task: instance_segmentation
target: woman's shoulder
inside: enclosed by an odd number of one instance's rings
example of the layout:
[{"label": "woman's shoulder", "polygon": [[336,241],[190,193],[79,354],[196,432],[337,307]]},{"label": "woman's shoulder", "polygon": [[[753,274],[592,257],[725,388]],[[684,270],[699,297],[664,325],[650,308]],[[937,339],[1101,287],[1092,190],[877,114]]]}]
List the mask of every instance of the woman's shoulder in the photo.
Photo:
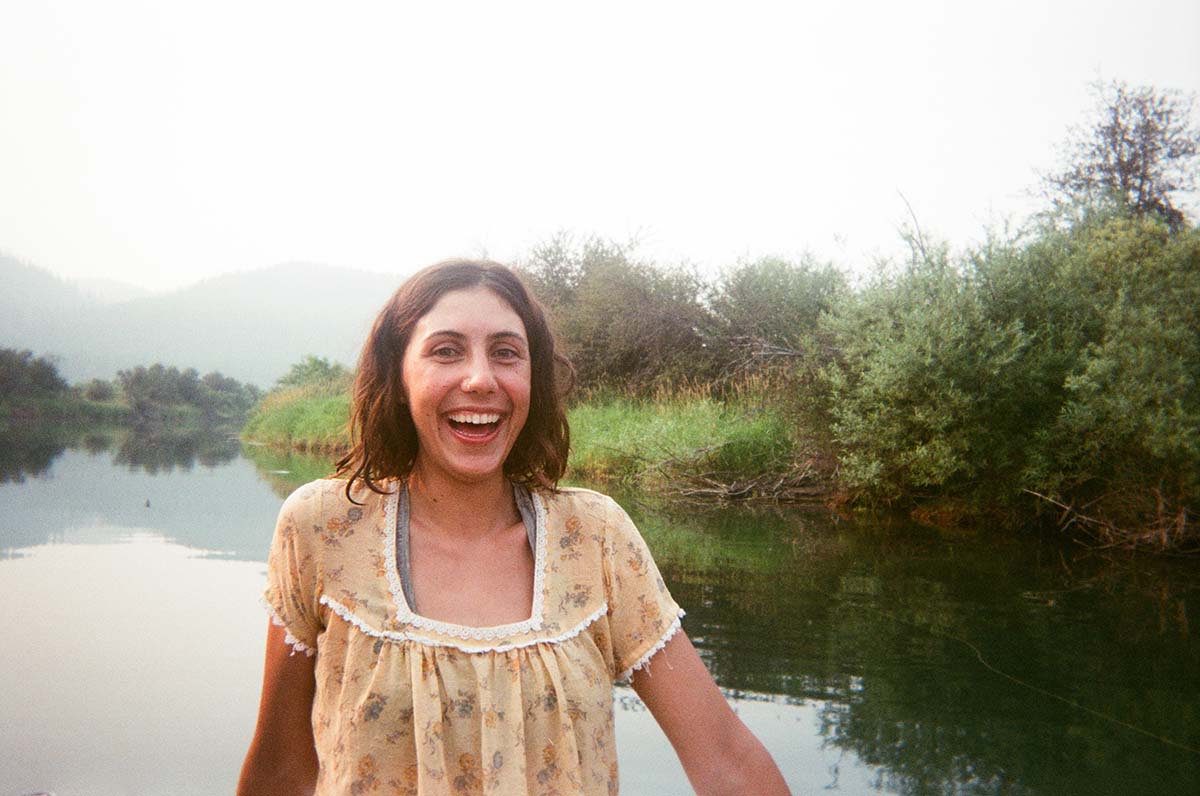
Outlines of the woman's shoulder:
[{"label": "woman's shoulder", "polygon": [[384,501],[393,492],[393,484],[387,481],[379,485],[385,494],[380,494],[357,482],[348,490],[348,479],[331,477],[311,481],[298,487],[285,498],[280,515],[301,516],[313,522],[319,522],[321,518],[329,516],[364,515],[380,509]]},{"label": "woman's shoulder", "polygon": [[589,515],[601,520],[606,520],[614,512],[624,512],[611,496],[593,490],[577,487],[560,487],[553,491],[539,490],[537,494],[545,504],[548,513],[571,515]]},{"label": "woman's shoulder", "polygon": [[545,504],[547,521],[552,536],[556,527],[564,528],[568,534],[587,528],[594,537],[609,544],[636,533],[635,523],[621,505],[611,496],[590,489],[575,487],[563,487],[553,492],[538,492]]},{"label": "woman's shoulder", "polygon": [[284,502],[310,500],[317,497],[361,504],[365,500],[377,500],[392,493],[396,487],[392,481],[383,481],[376,485],[383,493],[371,490],[359,479],[348,489],[349,480],[341,477],[327,477],[308,482],[298,487],[286,498]]}]

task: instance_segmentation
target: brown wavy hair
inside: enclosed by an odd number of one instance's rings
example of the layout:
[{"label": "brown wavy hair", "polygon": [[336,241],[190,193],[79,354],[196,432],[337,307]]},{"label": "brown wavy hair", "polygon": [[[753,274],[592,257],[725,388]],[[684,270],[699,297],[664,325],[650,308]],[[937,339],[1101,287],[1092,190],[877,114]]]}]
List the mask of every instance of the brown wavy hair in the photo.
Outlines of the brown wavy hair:
[{"label": "brown wavy hair", "polygon": [[504,473],[511,480],[532,488],[554,489],[565,471],[570,438],[563,399],[574,381],[574,370],[568,359],[558,351],[542,307],[512,270],[493,261],[457,259],[441,262],[421,270],[405,281],[382,308],[362,349],[352,390],[351,450],[337,462],[337,475],[350,477],[345,492],[352,501],[351,490],[357,480],[373,492],[384,494],[379,481],[408,477],[418,453],[418,438],[407,402],[401,364],[415,324],[448,292],[482,286],[494,292],[516,312],[525,326],[531,358],[531,388],[528,418],[504,464]]}]

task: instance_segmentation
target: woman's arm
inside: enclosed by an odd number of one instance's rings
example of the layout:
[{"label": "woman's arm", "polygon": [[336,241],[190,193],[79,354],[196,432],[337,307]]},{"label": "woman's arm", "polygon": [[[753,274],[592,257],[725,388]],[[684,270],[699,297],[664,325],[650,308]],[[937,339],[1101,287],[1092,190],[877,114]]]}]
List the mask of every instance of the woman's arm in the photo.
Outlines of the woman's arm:
[{"label": "woman's arm", "polygon": [[256,731],[241,771],[237,792],[238,796],[308,796],[315,790],[318,765],[312,732],[311,714],[315,689],[314,658],[303,654],[294,654],[283,628],[270,623],[267,638],[263,686]]},{"label": "woman's arm", "polygon": [[731,709],[709,674],[691,642],[683,632],[678,632],[650,661],[648,665],[633,674],[632,685],[664,731],[679,756],[689,780],[699,796],[717,796],[751,794],[763,796],[786,796],[789,791],[780,771],[767,751]]}]

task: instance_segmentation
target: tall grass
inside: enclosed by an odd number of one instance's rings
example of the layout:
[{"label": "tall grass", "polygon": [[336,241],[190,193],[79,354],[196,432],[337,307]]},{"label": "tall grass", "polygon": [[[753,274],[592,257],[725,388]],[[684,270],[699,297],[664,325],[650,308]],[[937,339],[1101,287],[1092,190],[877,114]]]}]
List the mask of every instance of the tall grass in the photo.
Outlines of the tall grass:
[{"label": "tall grass", "polygon": [[331,392],[319,386],[304,386],[275,391],[267,395],[254,409],[241,434],[243,439],[276,447],[307,451],[337,452],[348,449],[350,442],[348,422],[350,409],[349,395],[345,392]]},{"label": "tall grass", "polygon": [[[573,435],[569,474],[572,478],[617,482],[662,493],[707,494],[714,497],[743,497],[778,492],[781,485],[794,486],[799,461],[793,426],[782,410],[763,397],[761,387],[747,382],[718,399],[707,386],[691,385],[661,390],[646,398],[592,392],[567,412]],[[256,406],[241,435],[244,440],[283,449],[333,453],[349,448],[349,396],[344,392],[312,385],[275,390]]]},{"label": "tall grass", "polygon": [[699,388],[685,388],[670,392],[662,391],[650,399],[595,394],[568,410],[572,436],[571,475],[582,478],[617,481],[670,491],[686,484],[708,484],[714,488],[785,475],[792,471],[796,457],[792,427],[779,409],[739,401],[718,401]]}]

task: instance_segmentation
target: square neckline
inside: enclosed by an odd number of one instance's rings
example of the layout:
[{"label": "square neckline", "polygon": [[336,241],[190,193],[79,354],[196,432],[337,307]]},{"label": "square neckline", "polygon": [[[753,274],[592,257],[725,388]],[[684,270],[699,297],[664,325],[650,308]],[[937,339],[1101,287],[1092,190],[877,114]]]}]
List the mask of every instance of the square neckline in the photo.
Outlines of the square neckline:
[{"label": "square neckline", "polygon": [[534,532],[536,539],[535,549],[533,595],[529,617],[521,621],[499,625],[483,626],[466,625],[424,617],[411,608],[406,598],[400,574],[397,548],[399,543],[398,524],[400,518],[398,509],[401,491],[407,489],[404,481],[396,481],[385,498],[382,539],[386,573],[396,622],[456,638],[479,640],[502,639],[542,629],[544,618],[544,585],[547,560],[546,549],[546,511],[541,496],[533,490],[528,490],[535,520]]}]

